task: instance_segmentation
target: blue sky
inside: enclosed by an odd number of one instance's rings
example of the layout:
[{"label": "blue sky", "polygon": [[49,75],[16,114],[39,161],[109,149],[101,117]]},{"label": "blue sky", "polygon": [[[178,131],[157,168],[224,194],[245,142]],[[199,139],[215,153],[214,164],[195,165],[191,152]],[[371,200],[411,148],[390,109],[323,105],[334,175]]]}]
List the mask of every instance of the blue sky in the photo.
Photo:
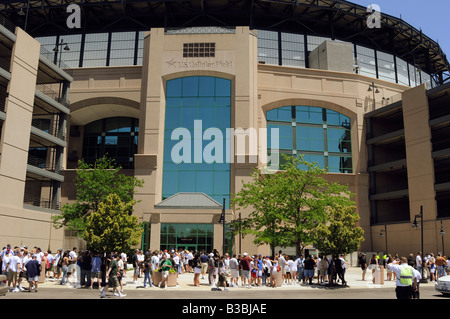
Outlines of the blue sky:
[{"label": "blue sky", "polygon": [[380,6],[382,13],[385,13],[395,17],[401,18],[412,26],[419,30],[421,28],[425,35],[438,42],[449,60],[450,56],[450,29],[448,23],[450,23],[450,0],[385,0],[350,0],[350,2],[365,6],[372,4],[376,4]]}]

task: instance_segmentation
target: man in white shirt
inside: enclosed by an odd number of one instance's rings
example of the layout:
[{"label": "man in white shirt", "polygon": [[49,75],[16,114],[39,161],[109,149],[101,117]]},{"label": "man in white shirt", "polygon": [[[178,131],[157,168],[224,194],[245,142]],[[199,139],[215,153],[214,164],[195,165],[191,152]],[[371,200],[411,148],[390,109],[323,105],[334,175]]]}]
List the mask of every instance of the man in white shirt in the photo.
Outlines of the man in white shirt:
[{"label": "man in white shirt", "polygon": [[233,257],[230,259],[229,264],[231,276],[230,284],[232,287],[236,287],[238,286],[239,270],[239,263],[236,258],[236,254],[233,254]]},{"label": "man in white shirt", "polygon": [[[19,292],[17,285],[18,274],[21,270],[21,261],[20,263],[21,252],[19,251],[15,251],[13,256],[9,257],[7,264],[8,280],[8,287],[10,291],[15,292]],[[11,283],[13,288],[11,289]]]},{"label": "man in white shirt", "polygon": [[407,257],[400,257],[400,264],[395,260],[388,264],[388,268],[393,270],[396,274],[397,279],[396,286],[396,293],[397,299],[412,299],[413,295],[417,290],[417,282],[418,284],[417,274],[415,274],[412,267],[408,265]]},{"label": "man in white shirt", "polygon": [[419,252],[416,257],[416,267],[420,274],[421,273],[422,275],[422,254],[423,253]]}]

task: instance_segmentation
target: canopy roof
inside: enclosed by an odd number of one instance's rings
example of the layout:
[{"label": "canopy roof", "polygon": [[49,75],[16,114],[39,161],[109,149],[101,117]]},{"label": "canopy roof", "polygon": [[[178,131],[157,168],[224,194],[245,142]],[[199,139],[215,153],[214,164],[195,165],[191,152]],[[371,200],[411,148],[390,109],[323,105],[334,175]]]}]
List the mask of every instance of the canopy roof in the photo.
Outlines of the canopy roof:
[{"label": "canopy roof", "polygon": [[187,193],[180,192],[170,197],[155,205],[155,208],[164,209],[222,209],[222,205],[207,195],[203,193],[193,193],[185,192]]}]

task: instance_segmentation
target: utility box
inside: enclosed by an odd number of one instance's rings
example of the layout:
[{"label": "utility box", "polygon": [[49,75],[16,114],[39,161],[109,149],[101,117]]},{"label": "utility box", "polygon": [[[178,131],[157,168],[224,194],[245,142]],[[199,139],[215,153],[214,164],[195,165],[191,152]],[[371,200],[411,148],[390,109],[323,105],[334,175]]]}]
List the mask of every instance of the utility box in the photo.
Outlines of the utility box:
[{"label": "utility box", "polygon": [[373,283],[380,285],[384,284],[384,278],[385,270],[384,266],[378,266],[380,267],[376,268],[374,275],[375,277],[375,282]]},{"label": "utility box", "polygon": [[354,69],[353,44],[349,43],[330,41],[325,41],[309,54],[309,62],[310,68],[317,69],[335,71],[342,72],[353,73]]}]

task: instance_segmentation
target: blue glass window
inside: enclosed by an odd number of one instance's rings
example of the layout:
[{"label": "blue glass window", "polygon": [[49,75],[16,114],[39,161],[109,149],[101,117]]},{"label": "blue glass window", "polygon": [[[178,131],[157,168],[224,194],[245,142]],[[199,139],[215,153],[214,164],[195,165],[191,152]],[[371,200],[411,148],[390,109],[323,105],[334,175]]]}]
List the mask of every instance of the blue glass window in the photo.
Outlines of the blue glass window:
[{"label": "blue glass window", "polygon": [[[266,114],[267,122],[267,133],[268,155],[272,153],[297,154],[302,154],[307,162],[314,162],[320,167],[325,169],[329,172],[344,173],[352,173],[352,157],[350,119],[346,116],[337,112],[317,107],[301,106],[288,106],[268,111]],[[272,144],[272,138],[271,129],[278,128],[279,134],[278,147]],[[307,167],[299,167],[304,170]]]},{"label": "blue glass window", "polygon": [[[171,196],[179,192],[201,192],[206,194],[221,203],[226,197],[226,204],[229,208],[230,186],[230,164],[226,157],[226,128],[231,128],[231,81],[226,79],[204,76],[192,76],[166,81],[166,107],[163,180],[163,199]],[[171,156],[173,147],[177,145],[181,140],[171,140],[172,131],[178,127],[187,129],[190,134],[190,139],[186,145],[190,145],[190,156],[188,162],[175,163]],[[203,135],[208,128],[219,128],[218,136],[213,135],[209,141]],[[216,156],[217,161],[222,163],[207,163],[204,155],[209,155],[211,149],[211,156]],[[208,153],[204,154],[206,146],[215,141],[218,148],[222,144],[222,149],[212,148],[208,149]],[[196,145],[201,145],[200,154],[196,150]],[[200,158],[200,162],[196,162],[196,158]],[[199,133],[200,139],[196,138]],[[216,142],[216,138],[221,139]],[[202,122],[193,122],[198,120]]]}]

